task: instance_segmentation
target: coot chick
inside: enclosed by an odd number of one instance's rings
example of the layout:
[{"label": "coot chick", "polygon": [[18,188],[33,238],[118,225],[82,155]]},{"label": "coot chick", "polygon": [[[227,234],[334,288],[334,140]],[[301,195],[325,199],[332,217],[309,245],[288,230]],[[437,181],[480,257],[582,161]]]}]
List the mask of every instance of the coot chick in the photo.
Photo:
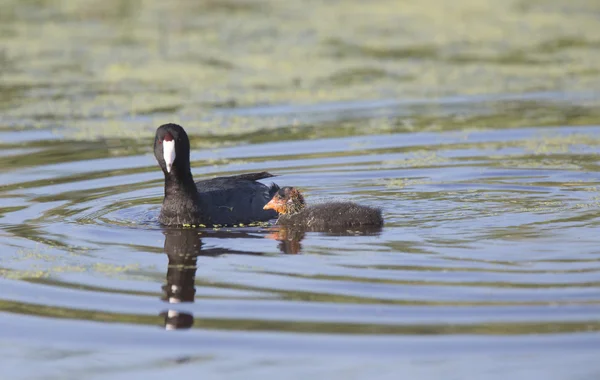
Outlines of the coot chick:
[{"label": "coot chick", "polygon": [[225,225],[246,224],[254,222],[267,221],[277,217],[277,212],[270,210],[264,210],[263,207],[280,188],[274,183],[270,187],[256,181],[274,176],[266,172],[244,174],[235,176],[221,177],[194,182],[190,168],[190,143],[186,132],[180,125],[170,123],[162,125],[157,129],[154,144],[154,154],[164,174],[165,181],[164,198],[159,218],[159,222],[164,225]]},{"label": "coot chick", "polygon": [[331,202],[318,204],[307,207],[301,193],[295,187],[282,187],[264,207],[265,211],[271,209],[277,211],[280,215],[277,221],[278,225],[307,227],[313,230],[325,230],[334,228],[368,226],[383,226],[383,217],[380,209],[361,205],[351,202]]}]

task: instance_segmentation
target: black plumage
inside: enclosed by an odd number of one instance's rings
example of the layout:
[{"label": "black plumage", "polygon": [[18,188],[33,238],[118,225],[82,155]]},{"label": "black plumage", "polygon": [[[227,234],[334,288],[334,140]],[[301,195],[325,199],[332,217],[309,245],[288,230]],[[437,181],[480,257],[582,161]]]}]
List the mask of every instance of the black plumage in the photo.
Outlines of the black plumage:
[{"label": "black plumage", "polygon": [[326,230],[330,228],[343,227],[378,226],[384,225],[381,210],[376,208],[361,205],[351,202],[336,202],[338,201],[308,206],[303,210],[295,214],[284,214],[280,216],[277,222],[278,225],[288,225],[305,226],[315,230]]},{"label": "black plumage", "polygon": [[[190,146],[189,139],[184,129],[176,124],[164,124],[157,129],[154,144],[154,154],[164,174],[165,179],[164,198],[159,218],[159,222],[164,225],[231,225],[265,221],[276,218],[277,213],[270,210],[263,210],[263,207],[280,188],[275,184],[268,186],[256,181],[274,176],[269,173],[263,172],[216,178],[194,182],[190,167]],[[169,169],[165,159],[166,155],[165,151],[167,143],[172,144],[170,149],[174,149],[174,158],[168,157],[172,162]]]},{"label": "black plumage", "polygon": [[383,219],[381,209],[357,204],[352,202],[337,201],[315,204],[317,205],[306,206],[302,194],[296,189],[292,187],[284,187],[277,192],[269,203],[265,205],[265,209],[274,209],[280,213],[277,225],[305,227],[311,230],[322,230],[324,231],[338,228],[370,226],[383,226]]}]

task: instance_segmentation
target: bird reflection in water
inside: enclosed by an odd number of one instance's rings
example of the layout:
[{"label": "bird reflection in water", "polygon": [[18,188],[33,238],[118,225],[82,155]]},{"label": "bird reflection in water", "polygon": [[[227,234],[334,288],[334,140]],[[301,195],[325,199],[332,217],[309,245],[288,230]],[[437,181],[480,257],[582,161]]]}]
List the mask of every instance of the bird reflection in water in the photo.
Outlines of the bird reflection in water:
[{"label": "bird reflection in water", "polygon": [[[162,230],[165,237],[164,250],[169,260],[166,278],[166,283],[162,288],[163,292],[162,300],[171,304],[194,303],[196,294],[195,281],[198,256],[210,256],[215,257],[226,254],[263,255],[263,252],[240,251],[224,248],[216,248],[202,249],[202,240],[199,234],[206,236],[208,231],[190,228],[170,228]],[[192,328],[194,321],[193,314],[181,311],[173,307],[161,313],[164,318],[165,329],[170,330]],[[221,231],[215,232],[211,230],[208,234],[211,238],[227,238],[262,239],[263,237],[254,231],[248,233],[241,231]]]},{"label": "bird reflection in water", "polygon": [[302,248],[301,242],[305,237],[307,232],[318,232],[327,236],[345,236],[368,235],[378,235],[382,229],[380,226],[363,226],[353,227],[350,229],[345,227],[331,228],[324,231],[319,229],[304,227],[306,226],[276,226],[272,228],[272,232],[267,235],[267,238],[279,241],[278,247],[282,253],[289,254],[297,254],[301,252]]},{"label": "bird reflection in water", "polygon": [[[163,293],[162,300],[172,304],[176,304],[184,302],[194,303],[196,290],[195,287],[195,280],[197,265],[197,258],[201,251],[202,243],[197,231],[193,229],[172,229],[164,231],[165,239],[164,249],[169,261],[167,272],[167,283],[162,287]],[[165,328],[168,330],[190,328],[193,324],[193,315],[191,314],[171,309],[161,314],[165,319]]]},{"label": "bird reflection in water", "polygon": [[275,227],[272,232],[267,235],[267,238],[279,241],[278,247],[280,251],[286,254],[296,254],[300,253],[301,249],[301,245],[300,243],[305,236],[305,230],[285,227]]},{"label": "bird reflection in water", "polygon": [[[215,257],[225,254],[263,255],[263,252],[238,251],[225,248],[216,248],[202,249],[202,241],[199,234],[201,233],[205,236],[206,231],[189,228],[172,228],[162,230],[165,237],[164,250],[169,260],[166,278],[166,284],[162,287],[163,293],[162,300],[171,304],[194,303],[196,291],[195,282],[198,256],[210,256]],[[293,226],[275,226],[270,229],[270,233],[264,236],[254,230],[248,233],[241,231],[230,232],[222,231],[209,233],[210,238],[233,238],[256,239],[268,238],[279,241],[278,248],[284,254],[301,254],[302,247],[301,242],[310,230],[305,228],[297,228]],[[192,328],[195,319],[191,313],[180,311],[176,307],[172,307],[160,314],[164,319],[164,326],[166,330],[185,329]],[[372,235],[381,232],[381,227],[363,227],[361,228],[330,230],[321,233],[332,236]]]}]

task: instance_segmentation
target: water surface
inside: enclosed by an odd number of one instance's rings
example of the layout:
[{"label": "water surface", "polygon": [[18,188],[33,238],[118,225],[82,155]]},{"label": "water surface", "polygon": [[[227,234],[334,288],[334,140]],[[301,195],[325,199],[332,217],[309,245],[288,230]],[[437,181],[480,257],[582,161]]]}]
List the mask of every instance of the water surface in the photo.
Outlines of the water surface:
[{"label": "water surface", "polygon": [[[1,6],[0,94],[0,354],[4,376],[27,379],[124,379],[172,376],[260,378],[267,376],[339,378],[505,378],[593,379],[600,373],[597,357],[600,346],[600,211],[600,118],[597,93],[600,32],[596,24],[600,9],[594,2],[490,2],[379,1],[366,8],[362,2],[136,2],[114,0],[81,4],[5,1]],[[301,187],[309,203],[340,199],[381,207],[387,223],[382,230],[329,233],[291,231],[270,226],[174,229],[156,224],[164,183],[151,151],[153,132],[161,122],[182,122],[192,139],[192,171],[196,179],[266,170],[278,175],[276,183]]]}]

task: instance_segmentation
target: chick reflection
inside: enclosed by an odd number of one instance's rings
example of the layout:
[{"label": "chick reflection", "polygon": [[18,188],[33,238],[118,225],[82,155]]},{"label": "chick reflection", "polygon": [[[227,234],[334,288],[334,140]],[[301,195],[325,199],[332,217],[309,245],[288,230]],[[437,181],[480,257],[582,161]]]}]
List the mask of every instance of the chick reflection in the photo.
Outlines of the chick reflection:
[{"label": "chick reflection", "polygon": [[301,242],[305,237],[307,232],[315,232],[323,234],[327,236],[346,236],[369,235],[376,235],[380,234],[382,230],[382,226],[359,226],[350,228],[342,227],[329,228],[324,230],[317,227],[295,226],[282,226],[273,227],[272,232],[265,237],[279,241],[279,249],[286,254],[297,254],[301,252],[302,248]]},{"label": "chick reflection", "polygon": [[302,247],[300,243],[305,237],[305,229],[298,229],[291,227],[284,227],[282,226],[275,230],[271,233],[266,236],[268,238],[279,241],[278,247],[283,253],[288,254],[296,254],[300,253]]}]

